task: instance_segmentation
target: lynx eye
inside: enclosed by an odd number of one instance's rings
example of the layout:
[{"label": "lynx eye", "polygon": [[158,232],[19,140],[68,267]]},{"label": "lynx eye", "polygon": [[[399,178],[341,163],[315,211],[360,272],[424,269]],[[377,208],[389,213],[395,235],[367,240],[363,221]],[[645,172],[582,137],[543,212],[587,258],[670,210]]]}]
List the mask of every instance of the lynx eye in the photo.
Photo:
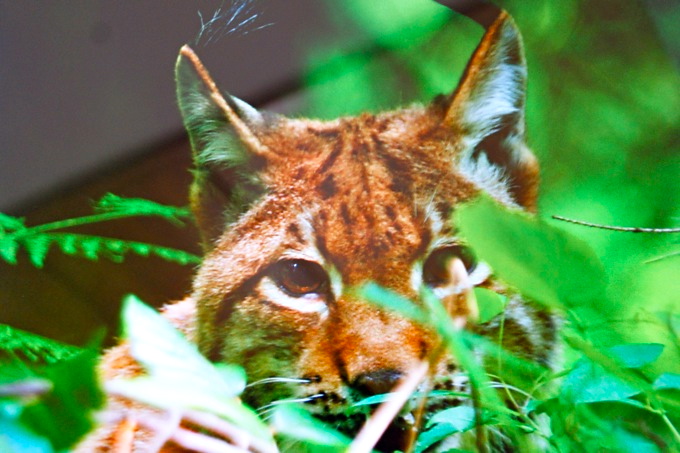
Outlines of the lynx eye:
[{"label": "lynx eye", "polygon": [[307,294],[324,292],[327,286],[328,280],[327,274],[320,265],[311,261],[296,259],[282,260],[276,264],[271,276],[277,285],[286,292],[295,297],[301,297]]},{"label": "lynx eye", "polygon": [[452,259],[457,258],[463,262],[468,274],[472,273],[476,266],[476,262],[473,255],[469,249],[458,245],[454,245],[434,250],[426,260],[423,266],[423,281],[430,286],[440,286],[449,282],[450,278],[449,264]]}]

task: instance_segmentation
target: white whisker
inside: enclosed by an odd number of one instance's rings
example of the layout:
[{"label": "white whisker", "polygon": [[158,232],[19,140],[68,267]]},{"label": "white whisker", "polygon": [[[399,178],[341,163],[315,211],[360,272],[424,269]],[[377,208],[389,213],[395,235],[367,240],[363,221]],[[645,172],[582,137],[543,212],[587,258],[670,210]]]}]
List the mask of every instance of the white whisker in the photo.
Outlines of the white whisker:
[{"label": "white whisker", "polygon": [[307,397],[301,398],[294,398],[275,401],[260,407],[255,411],[260,415],[270,412],[278,406],[281,405],[288,404],[305,403],[325,396],[325,393],[319,393]]},{"label": "white whisker", "polygon": [[505,389],[512,390],[525,396],[531,399],[535,398],[529,393],[517,387],[508,384],[497,382],[491,382],[490,381],[489,386],[493,388],[501,388]]},{"label": "white whisker", "polygon": [[309,379],[297,378],[273,377],[269,377],[255,381],[247,385],[246,388],[252,387],[258,385],[273,383],[296,383],[303,384],[310,383],[313,381]]}]

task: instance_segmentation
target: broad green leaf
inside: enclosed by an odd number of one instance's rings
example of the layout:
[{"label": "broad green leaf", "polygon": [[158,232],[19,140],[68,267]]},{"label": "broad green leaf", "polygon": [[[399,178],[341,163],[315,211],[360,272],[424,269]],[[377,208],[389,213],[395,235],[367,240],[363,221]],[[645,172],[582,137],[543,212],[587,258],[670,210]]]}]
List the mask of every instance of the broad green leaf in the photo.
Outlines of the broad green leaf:
[{"label": "broad green leaf", "polygon": [[271,425],[278,435],[281,435],[324,448],[318,451],[334,451],[341,452],[345,450],[351,442],[347,437],[313,417],[307,412],[301,408],[287,405],[280,405],[274,410],[271,421]]},{"label": "broad green leaf", "polygon": [[457,432],[463,432],[475,426],[475,408],[468,406],[458,406],[441,411],[436,414],[428,421],[427,426],[430,427],[435,424],[447,424],[455,428]]},{"label": "broad green leaf", "polygon": [[657,378],[653,384],[655,389],[659,390],[666,389],[673,389],[680,390],[680,374],[667,372],[662,374]]},{"label": "broad green leaf", "polygon": [[[182,407],[210,412],[227,420],[243,428],[252,434],[266,440],[271,437],[266,425],[257,417],[253,411],[241,403],[237,397],[245,388],[245,373],[235,365],[214,365],[201,355],[195,345],[187,341],[184,336],[154,310],[145,305],[134,296],[127,296],[123,305],[123,321],[124,333],[128,340],[133,357],[142,364],[148,373],[148,377],[110,382],[107,389],[123,395],[159,407],[168,409]],[[177,393],[178,388],[183,390]]]},{"label": "broad green leaf", "polygon": [[657,445],[649,439],[647,439],[637,434],[632,433],[618,426],[613,426],[612,430],[602,433],[602,437],[599,451],[613,451],[623,453],[658,453],[661,451]]},{"label": "broad green leaf", "polygon": [[446,423],[436,424],[436,425],[429,429],[420,433],[417,439],[415,449],[415,453],[422,453],[435,444],[460,431],[456,426]]},{"label": "broad green leaf", "polygon": [[604,401],[618,401],[623,400],[640,393],[639,389],[604,370],[603,368],[587,359],[583,358],[577,362],[575,366],[563,381],[561,392],[566,399],[575,403],[588,403]]},{"label": "broad green leaf", "polygon": [[[427,426],[428,430],[419,435],[416,444],[416,452],[422,452],[434,444],[453,434],[467,431],[475,427],[476,423],[475,414],[475,409],[470,406],[459,406],[447,409],[437,413],[428,421]],[[488,417],[482,417],[482,423],[485,424],[489,421]]]},{"label": "broad green leaf", "polygon": [[628,344],[624,344],[611,347],[609,350],[616,359],[626,368],[638,368],[653,362],[660,356],[664,348],[664,344],[652,343],[632,343]]},{"label": "broad green leaf", "polygon": [[479,323],[485,323],[504,311],[505,305],[507,302],[507,298],[485,288],[475,287],[474,289],[474,293],[479,311]]},{"label": "broad green leaf", "polygon": [[523,212],[502,207],[487,196],[481,196],[476,201],[460,207],[455,216],[455,223],[463,236],[481,259],[487,261],[501,279],[514,286],[527,296],[539,302],[555,307],[577,307],[598,304],[603,297],[606,279],[604,271],[597,257],[585,243],[563,231]]},{"label": "broad green leaf", "polygon": [[239,395],[244,390],[244,382],[239,379],[233,379],[229,382],[225,381],[224,374],[219,371],[200,353],[195,345],[187,341],[185,337],[155,311],[144,304],[134,296],[128,295],[123,302],[123,321],[124,335],[129,341],[132,354],[152,376],[177,379],[186,379],[188,384],[214,389],[219,396],[229,398]]}]

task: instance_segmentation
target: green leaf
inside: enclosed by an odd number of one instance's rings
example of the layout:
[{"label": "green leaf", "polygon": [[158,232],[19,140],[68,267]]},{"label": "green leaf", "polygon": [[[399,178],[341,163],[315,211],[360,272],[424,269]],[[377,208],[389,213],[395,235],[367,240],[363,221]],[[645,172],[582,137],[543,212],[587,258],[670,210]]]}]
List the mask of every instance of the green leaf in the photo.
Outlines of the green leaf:
[{"label": "green leaf", "polygon": [[640,393],[639,389],[606,371],[600,366],[584,358],[578,361],[572,370],[563,381],[561,392],[564,398],[575,403],[589,403],[605,401],[620,401]]},{"label": "green leaf", "polygon": [[443,423],[442,424],[438,424],[431,428],[419,434],[416,442],[415,453],[424,453],[428,448],[454,434],[459,431],[454,425]]},{"label": "green leaf", "polygon": [[435,424],[447,424],[455,428],[457,432],[463,432],[475,426],[475,408],[468,406],[459,406],[441,411],[436,414],[428,421],[427,426],[430,427]]},{"label": "green leaf", "polygon": [[634,434],[618,426],[614,426],[612,430],[602,433],[603,437],[600,444],[602,448],[598,451],[614,451],[624,453],[660,453],[659,447],[650,440],[636,434]]},{"label": "green leaf", "polygon": [[214,365],[201,355],[195,345],[187,341],[184,336],[154,310],[145,305],[134,296],[126,296],[123,305],[123,318],[124,334],[128,338],[132,355],[148,371],[148,376],[130,380],[122,380],[110,382],[107,388],[121,395],[158,407],[167,409],[182,407],[209,412],[221,417],[241,427],[253,435],[263,439],[270,439],[271,436],[266,426],[253,412],[236,398],[245,388],[245,373],[234,365]]},{"label": "green leaf", "polygon": [[474,293],[479,311],[479,322],[482,323],[488,322],[496,316],[503,312],[504,309],[507,302],[507,298],[485,288],[475,287],[474,289]]},{"label": "green leaf", "polygon": [[[452,408],[446,409],[437,413],[428,421],[427,426],[429,429],[418,436],[416,447],[416,452],[419,453],[424,451],[431,446],[453,434],[467,431],[475,427],[476,423],[475,414],[475,409],[470,406],[458,406]],[[488,417],[483,417],[482,423],[488,423]]]},{"label": "green leaf", "polygon": [[659,390],[666,389],[673,389],[680,390],[680,374],[667,372],[660,375],[655,381],[653,385],[655,389]]},{"label": "green leaf", "polygon": [[95,370],[99,355],[94,351],[84,351],[71,358],[59,362],[44,369],[40,374],[52,382],[53,390],[48,394],[41,398],[40,403],[26,407],[21,415],[21,419],[24,424],[35,432],[48,438],[55,450],[64,450],[70,447],[89,431],[92,426],[90,411],[99,408],[103,402],[103,397],[98,387],[98,381]]},{"label": "green leaf", "polygon": [[198,386],[218,389],[220,396],[229,398],[237,396],[244,390],[244,383],[240,378],[228,382],[223,379],[225,375],[219,371],[200,353],[195,345],[188,342],[184,336],[154,310],[144,304],[132,294],[123,299],[123,320],[124,336],[129,339],[132,355],[141,363],[151,376],[171,376],[178,379],[186,379],[187,383],[192,382]]},{"label": "green leaf", "polygon": [[332,451],[343,452],[349,445],[352,441],[346,437],[312,416],[307,412],[301,408],[287,405],[277,406],[273,413],[271,421],[271,425],[277,434],[292,438],[310,444],[324,448],[321,451]]},{"label": "green leaf", "polygon": [[609,350],[616,359],[626,368],[639,368],[655,361],[661,354],[664,348],[664,344],[652,343],[630,343],[611,347]]},{"label": "green leaf", "polygon": [[534,300],[553,307],[569,307],[590,306],[599,302],[604,293],[606,276],[598,258],[588,246],[578,239],[522,211],[502,207],[487,196],[481,196],[475,202],[467,204],[458,209],[455,218],[455,224],[478,256],[490,265],[501,279],[517,288],[524,294]]}]

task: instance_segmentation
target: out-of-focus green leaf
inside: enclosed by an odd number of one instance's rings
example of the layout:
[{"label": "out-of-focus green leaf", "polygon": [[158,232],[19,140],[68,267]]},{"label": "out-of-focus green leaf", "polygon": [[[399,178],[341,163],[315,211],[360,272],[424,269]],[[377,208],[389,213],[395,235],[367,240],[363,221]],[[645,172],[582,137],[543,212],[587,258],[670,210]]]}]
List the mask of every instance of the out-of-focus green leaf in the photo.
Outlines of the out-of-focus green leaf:
[{"label": "out-of-focus green leaf", "polygon": [[479,322],[481,323],[488,322],[496,316],[503,312],[504,309],[507,302],[507,298],[485,288],[475,287],[474,289],[474,293],[479,311]]},{"label": "out-of-focus green leaf", "polygon": [[415,449],[415,453],[422,453],[435,444],[460,431],[456,426],[446,423],[436,424],[436,425],[420,434],[417,439]]},{"label": "out-of-focus green leaf", "polygon": [[472,428],[475,424],[475,409],[469,406],[459,406],[447,409],[446,409],[438,413],[428,421],[427,426],[430,427],[436,424],[446,424],[450,425],[456,429],[456,431],[461,432]]},{"label": "out-of-focus green leaf", "polygon": [[581,307],[596,304],[604,298],[606,276],[598,259],[586,244],[567,233],[521,211],[504,208],[487,196],[482,196],[475,201],[459,208],[455,217],[455,222],[464,237],[480,258],[490,264],[499,277],[519,289],[522,293],[535,300],[553,307]]},{"label": "out-of-focus green leaf", "polygon": [[4,453],[52,453],[55,451],[50,443],[47,439],[32,432],[24,426],[15,418],[9,418],[2,414],[2,410],[0,407],[0,451]]},{"label": "out-of-focus green leaf", "polygon": [[[145,305],[134,296],[127,296],[123,305],[123,320],[124,334],[128,339],[133,357],[142,364],[148,373],[148,377],[110,382],[107,387],[110,391],[159,407],[167,409],[182,407],[211,412],[241,427],[253,435],[263,439],[272,439],[269,431],[264,423],[257,417],[253,411],[241,403],[237,397],[245,388],[245,374],[240,367],[229,365],[215,366],[202,356],[194,344],[190,343],[166,320],[161,317],[156,311]],[[183,389],[179,393],[176,389]]]},{"label": "out-of-focus green leaf", "polygon": [[601,433],[605,435],[601,439],[599,451],[612,451],[624,453],[658,453],[662,450],[649,439],[644,438],[640,435],[634,434],[618,426],[613,426],[614,429]]},{"label": "out-of-focus green leaf", "polygon": [[285,436],[305,443],[312,446],[320,447],[320,449],[309,448],[297,449],[294,451],[343,452],[352,441],[348,438],[320,421],[312,417],[309,413],[298,407],[287,405],[277,406],[273,413],[271,421],[271,425],[277,434]]},{"label": "out-of-focus green leaf", "polygon": [[674,373],[663,373],[655,380],[654,384],[654,388],[659,390],[666,389],[673,389],[680,390],[680,374]]},{"label": "out-of-focus green leaf", "polygon": [[[195,345],[188,342],[184,336],[154,310],[144,304],[136,296],[128,295],[123,302],[123,322],[124,336],[129,340],[132,356],[141,363],[151,376],[161,376],[187,380],[187,384],[192,383],[199,387],[213,388],[219,391],[219,395],[230,398],[238,395],[245,389],[241,374],[229,382],[224,380],[227,374],[222,374],[206,358],[201,355]],[[231,377],[236,375],[232,372]]]},{"label": "out-of-focus green leaf", "polygon": [[570,401],[577,403],[589,403],[603,401],[618,401],[639,394],[641,390],[615,376],[607,372],[600,366],[584,358],[579,361],[565,379],[562,385],[561,390],[562,395]]},{"label": "out-of-focus green leaf", "polygon": [[444,21],[449,17],[450,12],[434,2],[426,0],[383,0],[379,2],[369,2],[358,0],[347,0],[344,5],[349,13],[361,24],[363,29],[371,33],[373,37],[392,45],[404,45],[429,34],[441,26]]},{"label": "out-of-focus green leaf", "polygon": [[660,356],[664,349],[664,345],[656,343],[639,344],[633,343],[628,344],[624,344],[611,347],[609,350],[616,359],[626,368],[639,368],[653,362]]}]

